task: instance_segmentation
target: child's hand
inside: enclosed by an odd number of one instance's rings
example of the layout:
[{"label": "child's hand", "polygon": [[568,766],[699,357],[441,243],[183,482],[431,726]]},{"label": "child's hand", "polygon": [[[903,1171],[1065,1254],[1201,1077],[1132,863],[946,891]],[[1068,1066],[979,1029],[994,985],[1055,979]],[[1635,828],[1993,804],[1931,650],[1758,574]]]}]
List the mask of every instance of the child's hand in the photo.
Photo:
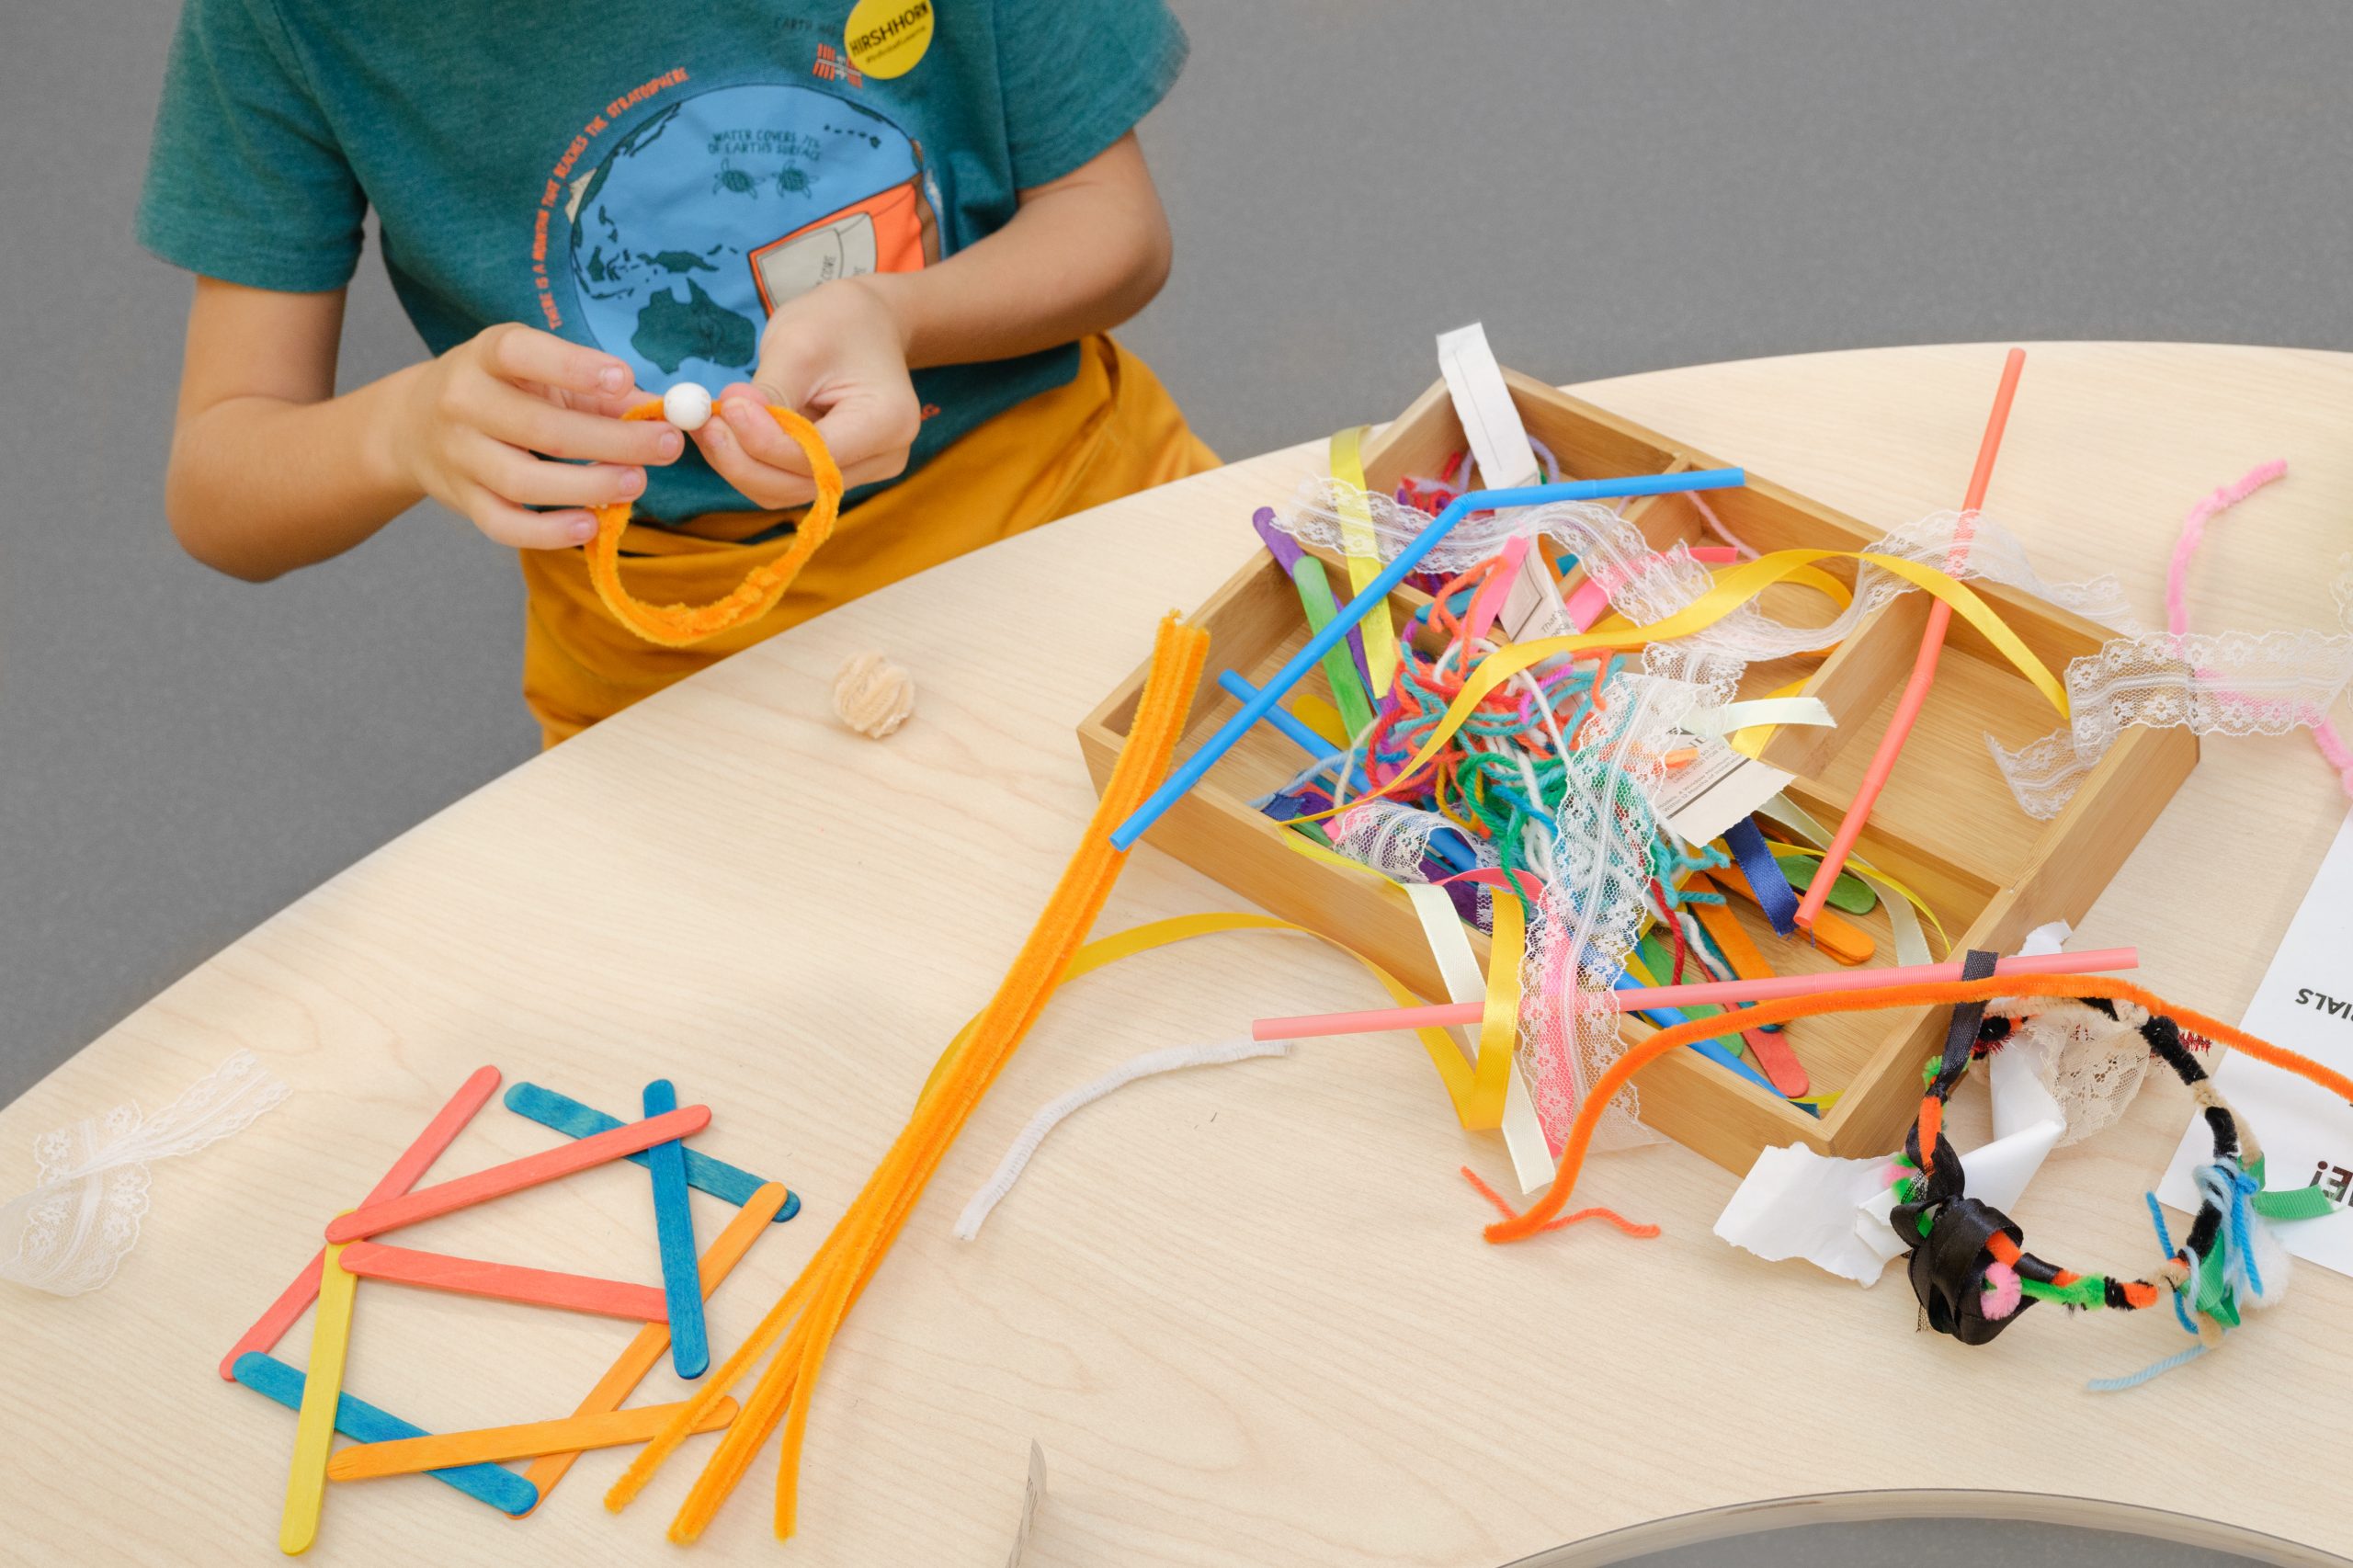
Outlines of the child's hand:
[{"label": "child's hand", "polygon": [[617,417],[633,402],[631,370],[618,358],[517,324],[494,325],[417,369],[398,401],[389,437],[391,460],[412,485],[468,518],[490,539],[519,549],[553,549],[582,544],[597,531],[590,507],[635,499],[645,488],[644,465],[668,465],[683,452],[683,436],[658,420],[625,423]]},{"label": "child's hand", "polygon": [[908,373],[904,328],[871,278],[830,282],[790,301],[773,315],[764,334],[755,381],[724,388],[713,415],[693,437],[714,469],[761,509],[780,509],[804,505],[815,494],[809,464],[797,444],[777,426],[766,404],[809,411],[849,487],[902,473],[921,422],[920,405]]}]

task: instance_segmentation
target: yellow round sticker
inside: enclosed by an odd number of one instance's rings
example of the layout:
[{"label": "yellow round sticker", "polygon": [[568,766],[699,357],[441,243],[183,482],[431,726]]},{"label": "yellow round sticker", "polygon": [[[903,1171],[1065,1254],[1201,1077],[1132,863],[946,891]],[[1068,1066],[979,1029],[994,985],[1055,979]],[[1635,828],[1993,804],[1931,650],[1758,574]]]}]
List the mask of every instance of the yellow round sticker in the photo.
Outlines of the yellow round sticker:
[{"label": "yellow round sticker", "polygon": [[935,26],[932,0],[859,0],[850,13],[846,27],[845,51],[851,63],[865,75],[881,79],[897,78],[912,69],[924,57],[932,40]]}]

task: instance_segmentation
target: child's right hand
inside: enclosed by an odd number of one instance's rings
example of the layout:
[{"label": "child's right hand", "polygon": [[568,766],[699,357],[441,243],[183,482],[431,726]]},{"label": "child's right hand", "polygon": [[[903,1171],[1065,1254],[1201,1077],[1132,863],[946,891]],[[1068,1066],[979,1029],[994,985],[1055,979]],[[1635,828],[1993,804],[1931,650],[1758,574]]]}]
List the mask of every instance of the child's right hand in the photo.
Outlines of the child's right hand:
[{"label": "child's right hand", "polygon": [[658,421],[624,422],[618,417],[633,401],[633,372],[619,358],[520,324],[502,323],[412,371],[387,434],[390,460],[407,483],[467,518],[496,542],[526,550],[576,546],[594,537],[597,522],[587,508],[636,499],[645,490],[645,466],[669,464],[680,457],[685,438],[673,426]]}]

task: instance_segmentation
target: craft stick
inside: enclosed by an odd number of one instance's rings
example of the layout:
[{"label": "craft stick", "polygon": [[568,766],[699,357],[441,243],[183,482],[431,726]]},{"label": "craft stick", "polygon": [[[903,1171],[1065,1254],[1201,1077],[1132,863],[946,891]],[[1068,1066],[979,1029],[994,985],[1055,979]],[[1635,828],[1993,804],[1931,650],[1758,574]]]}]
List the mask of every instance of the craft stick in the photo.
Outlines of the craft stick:
[{"label": "craft stick", "polygon": [[[363,1206],[406,1193],[494,1092],[502,1077],[497,1068],[486,1065],[472,1074],[363,1199]],[[317,1295],[324,1253],[323,1248],[221,1360],[218,1372],[224,1381],[234,1381],[234,1364],[245,1353],[272,1351]]]},{"label": "craft stick", "polygon": [[702,1130],[710,1120],[709,1107],[695,1106],[657,1118],[634,1123],[359,1209],[329,1222],[327,1240],[350,1242],[545,1183]]},{"label": "craft stick", "polygon": [[335,1426],[355,1292],[353,1276],[342,1267],[343,1245],[324,1248],[320,1288],[304,1390],[301,1398],[279,1536],[280,1551],[292,1556],[307,1551],[315,1539],[322,1508],[326,1465]]},{"label": "craft stick", "polygon": [[[1373,721],[1373,701],[1342,645],[1335,644],[1321,662],[1335,699],[1351,737],[1361,733]],[[1320,631],[1340,612],[1321,560],[1304,555],[1292,567],[1292,576],[1311,632]]]},{"label": "craft stick", "polygon": [[[1620,1011],[1635,1011],[1685,1002],[1745,1003],[1833,993],[1859,992],[1957,980],[1962,971],[1959,960],[1927,965],[1878,968],[1850,971],[1616,991],[1608,1000]],[[1483,1003],[1464,1003],[1256,1020],[1251,1033],[1256,1040],[1293,1040],[1387,1030],[1474,1024],[1482,1020]],[[2030,975],[2076,975],[2138,969],[2137,948],[2117,949],[2001,958],[1995,966],[1994,978]]]},{"label": "craft stick", "polygon": [[[427,1471],[430,1477],[511,1516],[521,1517],[539,1502],[539,1492],[527,1479],[494,1464],[473,1464]],[[246,1352],[233,1364],[234,1381],[288,1408],[300,1410],[307,1381],[302,1372],[263,1352]],[[347,1392],[339,1394],[335,1420],[335,1429],[361,1443],[379,1443],[426,1436],[426,1431]]]},{"label": "craft stick", "polygon": [[663,1291],[646,1286],[403,1248],[363,1241],[348,1244],[344,1265],[354,1275],[449,1292],[644,1322],[666,1321],[668,1309]]},{"label": "craft stick", "polygon": [[[1949,604],[1939,597],[1931,605],[1914,666],[1887,728],[1801,903],[1796,920],[1801,928],[1813,931],[1835,881],[1864,828],[1932,687],[1952,611]],[[1967,560],[1974,516],[1983,505],[2026,356],[2019,347],[2009,349],[1946,562],[1947,574],[1955,574]]]},{"label": "craft stick", "polygon": [[[520,1081],[509,1088],[503,1101],[508,1110],[574,1138],[585,1138],[628,1125],[620,1119],[543,1086]],[[751,1201],[772,1182],[688,1147],[685,1152],[688,1186],[740,1207]],[[781,1205],[773,1214],[774,1222],[789,1221],[800,1212],[801,1198],[789,1190]],[[641,1151],[624,1156],[631,1162],[651,1168],[648,1153]]]},{"label": "craft stick", "polygon": [[[1253,516],[1253,526],[1270,554],[1286,576],[1292,579],[1296,591],[1297,582],[1293,568],[1306,554],[1295,539],[1275,527],[1275,513],[1271,507],[1259,507]],[[1366,687],[1370,687],[1370,676],[1360,627],[1351,627],[1346,636],[1352,664]]]},{"label": "craft stick", "polygon": [[[650,1149],[653,1200],[667,1320],[671,1329],[673,1369],[679,1378],[689,1381],[701,1377],[709,1367],[709,1346],[698,1277],[695,1238],[681,1142],[672,1141]],[[642,1109],[650,1119],[676,1109],[676,1090],[669,1081],[658,1079],[648,1084],[642,1093]]]},{"label": "craft stick", "polygon": [[[702,1296],[709,1298],[741,1259],[789,1196],[782,1184],[767,1183],[748,1197],[738,1212],[704,1252],[699,1267]],[[651,1322],[643,1326],[576,1408],[574,1415],[587,1415],[618,1409],[669,1347],[668,1324]],[[577,1458],[578,1450],[544,1453],[525,1471],[526,1478],[536,1487],[539,1501],[550,1494]]]},{"label": "craft stick", "polygon": [[1734,487],[1745,482],[1742,470],[1725,469],[1471,492],[1456,498],[1341,609],[1338,616],[1313,636],[1248,701],[1167,777],[1108,837],[1113,848],[1127,851],[1313,668],[1347,631],[1386,603],[1389,596],[1461,518],[1473,511],[1540,505],[1554,501],[1610,498]]},{"label": "craft stick", "polygon": [[[1826,909],[1819,912],[1812,935],[1815,948],[1843,965],[1855,966],[1865,964],[1875,955],[1876,944],[1869,933]],[[1717,884],[1726,892],[1764,908],[1763,904],[1743,869],[1736,862],[1717,869]]]},{"label": "craft stick", "polygon": [[[1775,972],[1741,922],[1725,904],[1696,901],[1688,905],[1740,978],[1749,980],[1772,978]],[[1758,1067],[1782,1094],[1794,1099],[1809,1093],[1811,1077],[1781,1034],[1759,1028],[1745,1028],[1740,1032]],[[1694,873],[1688,885],[1699,891],[1711,891],[1718,885],[1703,873]]]},{"label": "craft stick", "polygon": [[[345,1482],[422,1472],[455,1466],[534,1457],[552,1451],[578,1451],[648,1441],[685,1407],[682,1402],[504,1426],[358,1445],[336,1452],[327,1463],[329,1479]],[[693,1419],[691,1431],[708,1432],[725,1428],[736,1415],[736,1401],[725,1397]]]}]

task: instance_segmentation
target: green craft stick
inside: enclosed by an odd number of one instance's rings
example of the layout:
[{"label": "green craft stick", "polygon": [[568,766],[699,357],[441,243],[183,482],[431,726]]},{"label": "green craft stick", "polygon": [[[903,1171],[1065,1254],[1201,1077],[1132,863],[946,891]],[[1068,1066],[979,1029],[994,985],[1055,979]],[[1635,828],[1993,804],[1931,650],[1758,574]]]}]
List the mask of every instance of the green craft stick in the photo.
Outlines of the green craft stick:
[{"label": "green craft stick", "polygon": [[[1373,708],[1343,640],[1325,653],[1321,664],[1351,739],[1361,735],[1373,721]],[[1294,564],[1291,574],[1312,632],[1320,632],[1337,616],[1337,606],[1322,562],[1313,556],[1302,555]]]},{"label": "green craft stick", "polygon": [[[1656,926],[1645,932],[1637,948],[1637,954],[1658,984],[1664,986],[1672,984],[1673,960],[1672,949],[1659,937]],[[1728,1010],[1719,1005],[1698,1003],[1675,1002],[1676,1009],[1695,1019],[1719,1016]],[[1753,1055],[1743,1035],[1736,1031],[1718,1039],[1716,1042],[1735,1056],[1754,1063]],[[1687,971],[1698,963],[1698,959],[1687,960]]]},{"label": "green craft stick", "polygon": [[[1833,906],[1847,913],[1866,914],[1877,905],[1877,895],[1870,886],[1854,874],[1841,870],[1826,901]],[[1784,853],[1784,846],[1768,841],[1768,845],[1796,890],[1802,893],[1809,887],[1813,872],[1820,863],[1819,856],[1803,853]]]}]

